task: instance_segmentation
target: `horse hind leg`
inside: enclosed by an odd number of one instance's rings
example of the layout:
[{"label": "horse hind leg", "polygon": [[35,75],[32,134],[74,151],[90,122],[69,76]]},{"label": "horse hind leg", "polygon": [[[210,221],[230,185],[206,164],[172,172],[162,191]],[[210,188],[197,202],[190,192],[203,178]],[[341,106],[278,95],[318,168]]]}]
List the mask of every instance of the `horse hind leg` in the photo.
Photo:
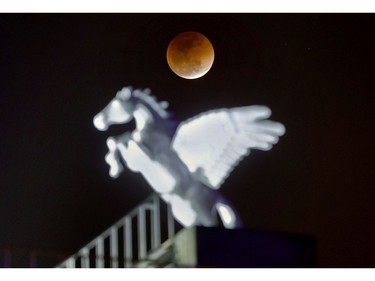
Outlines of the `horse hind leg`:
[{"label": "horse hind leg", "polygon": [[234,207],[229,201],[222,197],[220,197],[217,202],[216,201],[215,207],[220,218],[225,228],[231,229],[242,228],[243,226],[242,221],[238,213]]}]

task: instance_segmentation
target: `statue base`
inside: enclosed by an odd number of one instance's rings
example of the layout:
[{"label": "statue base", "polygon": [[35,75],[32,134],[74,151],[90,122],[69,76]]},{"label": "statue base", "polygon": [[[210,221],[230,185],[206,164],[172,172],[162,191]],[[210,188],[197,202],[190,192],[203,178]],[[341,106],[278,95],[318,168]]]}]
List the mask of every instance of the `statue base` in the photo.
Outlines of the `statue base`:
[{"label": "statue base", "polygon": [[295,268],[316,267],[315,248],[315,241],[312,237],[300,235],[271,232],[247,229],[227,229],[215,227],[211,228],[203,227],[194,227],[181,230],[176,236],[173,242],[174,264],[177,267],[190,267],[213,268],[217,267],[234,268]]}]

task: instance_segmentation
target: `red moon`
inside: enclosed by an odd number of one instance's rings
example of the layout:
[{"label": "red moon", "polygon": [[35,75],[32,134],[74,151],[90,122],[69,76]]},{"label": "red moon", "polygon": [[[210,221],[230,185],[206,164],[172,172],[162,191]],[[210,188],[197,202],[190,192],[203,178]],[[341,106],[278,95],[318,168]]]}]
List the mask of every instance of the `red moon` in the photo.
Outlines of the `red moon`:
[{"label": "red moon", "polygon": [[189,31],[190,32],[182,32],[172,39],[167,49],[167,54],[166,54],[168,65],[175,74],[186,79],[195,79],[204,76],[209,71],[213,64],[214,60],[214,49],[210,41],[202,33]]}]

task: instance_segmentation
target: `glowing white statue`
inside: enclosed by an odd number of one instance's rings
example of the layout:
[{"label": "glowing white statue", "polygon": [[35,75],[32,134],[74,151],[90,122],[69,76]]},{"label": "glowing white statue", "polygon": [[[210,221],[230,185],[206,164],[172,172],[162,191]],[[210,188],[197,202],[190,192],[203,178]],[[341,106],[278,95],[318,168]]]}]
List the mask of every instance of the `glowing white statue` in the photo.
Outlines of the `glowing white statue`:
[{"label": "glowing white statue", "polygon": [[115,179],[123,171],[122,159],[129,169],[135,172],[140,172],[155,191],[171,206],[173,214],[176,220],[186,227],[194,225],[213,226],[220,224],[219,216],[225,228],[236,228],[241,226],[241,219],[233,206],[218,190],[233,169],[243,157],[250,153],[250,149],[269,150],[278,142],[278,137],[285,133],[285,127],[280,123],[268,120],[272,112],[268,107],[255,105],[243,107],[218,109],[202,113],[177,125],[166,110],[168,102],[158,102],[150,94],[150,90],[135,90],[127,87],[119,91],[113,100],[99,113],[95,116],[93,121],[96,128],[103,131],[113,124],[120,124],[129,122],[134,118],[136,126],[134,132],[127,132],[117,137],[108,137],[107,144],[109,151],[105,158],[110,167],[109,175]]}]

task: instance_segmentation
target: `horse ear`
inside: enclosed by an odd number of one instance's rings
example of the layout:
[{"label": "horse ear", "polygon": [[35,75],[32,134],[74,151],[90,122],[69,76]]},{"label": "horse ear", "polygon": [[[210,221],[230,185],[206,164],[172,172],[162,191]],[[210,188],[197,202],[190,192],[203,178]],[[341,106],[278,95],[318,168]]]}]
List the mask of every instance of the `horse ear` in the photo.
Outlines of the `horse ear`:
[{"label": "horse ear", "polygon": [[121,91],[117,92],[116,97],[121,99],[124,100],[128,100],[131,96],[131,88],[129,87],[124,87]]}]

